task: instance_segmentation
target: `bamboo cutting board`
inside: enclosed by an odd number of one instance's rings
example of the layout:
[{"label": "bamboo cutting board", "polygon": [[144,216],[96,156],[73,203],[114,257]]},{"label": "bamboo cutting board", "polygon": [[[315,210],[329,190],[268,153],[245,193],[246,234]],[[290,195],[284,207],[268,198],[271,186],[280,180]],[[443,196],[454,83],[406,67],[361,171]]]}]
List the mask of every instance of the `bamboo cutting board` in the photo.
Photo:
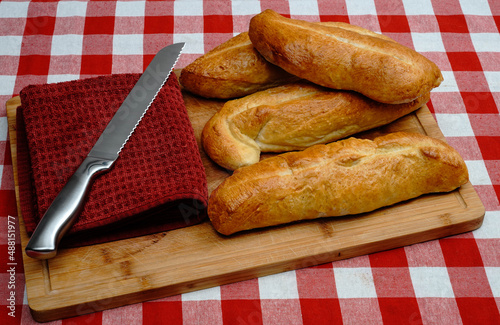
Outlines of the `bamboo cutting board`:
[{"label": "bamboo cutting board", "polygon": [[[474,230],[482,225],[485,209],[471,184],[467,183],[451,193],[428,195],[369,213],[341,218],[326,218],[247,232],[229,237],[219,235],[212,227],[209,221],[195,226],[146,236],[91,246],[61,250],[56,258],[45,261],[32,259],[23,254],[28,301],[33,317],[38,321],[49,321],[216,286],[385,250]],[[415,112],[387,126],[359,135],[367,138],[394,131],[409,131],[423,133],[436,138],[445,139],[428,109],[426,105]],[[198,141],[203,127],[207,120],[223,105],[223,101],[208,100],[183,93],[187,109]],[[16,109],[20,103],[17,96],[6,103],[17,196],[16,142],[15,125]],[[227,172],[213,163],[205,154],[201,152],[206,170],[210,192],[228,176]],[[20,216],[21,243],[23,250],[29,240]]]}]

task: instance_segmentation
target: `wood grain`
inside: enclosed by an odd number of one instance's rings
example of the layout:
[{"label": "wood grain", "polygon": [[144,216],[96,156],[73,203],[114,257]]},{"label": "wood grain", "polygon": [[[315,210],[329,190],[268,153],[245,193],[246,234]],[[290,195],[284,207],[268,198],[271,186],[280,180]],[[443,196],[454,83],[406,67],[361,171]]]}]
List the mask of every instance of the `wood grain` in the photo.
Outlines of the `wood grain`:
[{"label": "wood grain", "polygon": [[[474,230],[482,224],[485,210],[471,183],[466,184],[452,193],[428,195],[369,213],[354,216],[316,220],[246,232],[228,237],[219,235],[208,221],[198,225],[182,229],[92,246],[61,250],[56,258],[46,261],[34,260],[23,254],[28,301],[34,319],[38,321],[49,321],[188,292],[338,260],[408,245]],[[394,131],[420,132],[440,139],[444,138],[428,108],[425,106],[387,126],[358,135],[367,138]],[[202,129],[207,120],[223,105],[223,101],[201,99],[184,91],[183,95],[198,141]],[[18,197],[17,179],[15,119],[16,109],[20,103],[18,97],[7,101],[7,110],[16,189]],[[206,170],[210,193],[230,173],[213,163],[200,148]],[[28,238],[20,215],[21,244],[24,250]]]}]

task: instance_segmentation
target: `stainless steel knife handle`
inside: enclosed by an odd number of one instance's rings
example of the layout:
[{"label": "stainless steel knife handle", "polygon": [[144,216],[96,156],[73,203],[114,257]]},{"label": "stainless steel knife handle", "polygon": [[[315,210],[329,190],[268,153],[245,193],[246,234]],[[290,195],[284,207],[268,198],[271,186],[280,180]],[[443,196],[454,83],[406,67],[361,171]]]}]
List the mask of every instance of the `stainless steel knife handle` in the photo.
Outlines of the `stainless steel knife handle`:
[{"label": "stainless steel knife handle", "polygon": [[108,170],[113,164],[113,160],[104,159],[87,156],[80,166],[68,181],[49,207],[34,231],[25,249],[26,254],[32,258],[43,259],[48,259],[54,257],[57,253],[58,244],[64,235],[74,223],[84,206],[84,200],[90,188],[94,178],[99,174]]}]

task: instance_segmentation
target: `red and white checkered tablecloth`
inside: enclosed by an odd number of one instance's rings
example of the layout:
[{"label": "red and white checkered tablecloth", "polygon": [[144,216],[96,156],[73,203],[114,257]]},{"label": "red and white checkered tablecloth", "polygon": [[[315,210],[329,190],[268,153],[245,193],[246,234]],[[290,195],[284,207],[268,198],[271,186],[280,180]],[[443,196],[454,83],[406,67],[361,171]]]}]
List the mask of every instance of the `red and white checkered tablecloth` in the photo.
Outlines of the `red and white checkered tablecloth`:
[{"label": "red and white checkered tablecloth", "polygon": [[[34,324],[28,309],[22,267],[18,264],[14,272],[9,272],[9,226],[17,229],[14,183],[8,136],[5,102],[29,84],[61,81],[115,73],[140,72],[161,47],[174,42],[187,42],[176,68],[181,68],[202,54],[236,34],[247,30],[250,17],[268,8],[295,18],[311,21],[344,21],[382,33],[421,53],[438,64],[445,79],[442,85],[433,91],[429,107],[448,142],[461,153],[470,171],[470,180],[487,209],[483,226],[473,232],[393,250],[161,299],[54,322],[58,324],[335,324],[500,324],[500,75],[500,0],[288,0],[266,0],[212,1],[204,0],[156,1],[41,1],[1,0],[0,8],[0,324]],[[15,293],[16,301],[14,318],[9,312],[11,290]],[[19,241],[14,252],[15,261],[22,261]]]}]

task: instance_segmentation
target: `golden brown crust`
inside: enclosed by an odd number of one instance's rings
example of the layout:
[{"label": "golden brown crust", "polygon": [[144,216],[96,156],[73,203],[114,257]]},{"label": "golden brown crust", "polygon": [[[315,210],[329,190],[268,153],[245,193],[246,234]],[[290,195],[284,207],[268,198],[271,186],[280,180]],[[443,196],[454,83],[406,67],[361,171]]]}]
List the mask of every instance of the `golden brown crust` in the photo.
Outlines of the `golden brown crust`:
[{"label": "golden brown crust", "polygon": [[254,48],[248,36],[247,31],[234,37],[200,57],[184,68],[181,72],[179,80],[183,87],[193,93],[208,98],[217,98],[226,99],[240,97],[261,90],[280,85],[290,81],[297,80],[298,78],[289,74],[280,68],[266,61]]},{"label": "golden brown crust", "polygon": [[403,103],[412,101],[440,85],[443,78],[439,69],[435,64],[420,54],[388,38],[356,26],[352,27],[338,22],[336,26],[286,18],[271,10],[267,10],[251,18],[249,36],[255,48],[270,62],[299,77],[329,88],[354,90],[377,101],[387,103]]},{"label": "golden brown crust", "polygon": [[226,235],[245,230],[328,216],[338,216],[363,213],[423,195],[427,193],[450,191],[468,182],[468,173],[464,161],[454,149],[442,141],[419,134],[398,132],[379,137],[372,141],[351,138],[326,145],[317,145],[303,151],[287,153],[266,159],[256,164],[238,169],[211,194],[208,206],[208,214],[216,230]]},{"label": "golden brown crust", "polygon": [[393,105],[376,102],[355,92],[331,90],[311,83],[299,82],[264,90],[245,97],[227,102],[207,123],[202,133],[202,141],[205,151],[215,162],[224,167],[233,170],[259,161],[261,152],[281,152],[295,150],[301,150],[316,144],[331,142],[353,134],[387,124],[415,110],[425,104],[429,98],[427,94],[410,103]]}]

